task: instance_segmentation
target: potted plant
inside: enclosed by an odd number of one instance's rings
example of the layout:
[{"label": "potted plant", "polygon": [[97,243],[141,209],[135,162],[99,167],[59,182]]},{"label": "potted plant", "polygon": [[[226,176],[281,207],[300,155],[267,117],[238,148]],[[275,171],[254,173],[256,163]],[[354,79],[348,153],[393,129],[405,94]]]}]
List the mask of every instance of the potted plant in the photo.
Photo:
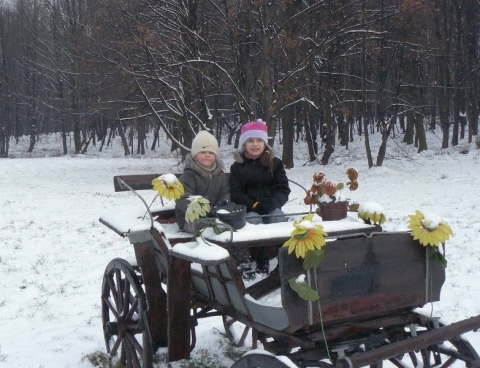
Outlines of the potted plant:
[{"label": "potted plant", "polygon": [[336,183],[330,180],[327,180],[324,172],[318,172],[313,175],[313,182],[311,188],[307,192],[304,201],[305,204],[317,206],[316,213],[325,221],[339,220],[346,217],[349,204],[348,200],[340,200],[339,194],[344,189],[345,185],[349,187],[350,191],[355,191],[358,187],[358,171],[354,168],[348,168],[346,171],[347,178],[346,183],[342,182]]}]

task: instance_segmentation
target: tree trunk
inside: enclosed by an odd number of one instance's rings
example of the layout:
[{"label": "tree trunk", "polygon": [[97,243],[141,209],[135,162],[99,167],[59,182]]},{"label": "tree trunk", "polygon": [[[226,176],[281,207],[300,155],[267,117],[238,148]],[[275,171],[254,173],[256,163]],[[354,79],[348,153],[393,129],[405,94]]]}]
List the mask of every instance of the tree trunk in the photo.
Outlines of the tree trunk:
[{"label": "tree trunk", "polygon": [[348,150],[349,135],[349,131],[346,119],[342,111],[340,110],[341,111],[337,111],[338,121],[338,123],[339,145],[347,148]]},{"label": "tree trunk", "polygon": [[295,116],[295,104],[291,104],[284,109],[282,114],[283,138],[283,147],[282,160],[285,168],[289,169],[294,167],[293,151],[294,137],[295,130],[294,126]]},{"label": "tree trunk", "polygon": [[322,130],[322,140],[324,143],[324,152],[320,161],[323,165],[327,165],[332,154],[334,153],[335,149],[336,132],[334,120],[332,115],[331,106],[332,106],[331,101],[325,98],[323,103],[322,108],[324,119]]},{"label": "tree trunk", "polygon": [[302,120],[304,121],[305,129],[305,139],[307,144],[309,156],[309,162],[315,161],[318,151],[317,134],[316,125],[314,122],[313,114],[310,111],[310,107],[302,108]]},{"label": "tree trunk", "polygon": [[118,119],[117,124],[117,129],[119,134],[121,138],[122,145],[124,148],[124,150],[125,156],[130,155],[130,152],[128,143],[122,126],[120,121]]},{"label": "tree trunk", "polygon": [[415,123],[414,112],[409,110],[406,114],[406,127],[403,142],[410,145],[414,143],[414,131]]},{"label": "tree trunk", "polygon": [[414,117],[415,121],[415,130],[416,138],[418,142],[418,152],[421,152],[428,149],[425,131],[425,128],[423,122],[423,118],[421,114],[417,113],[416,112]]}]

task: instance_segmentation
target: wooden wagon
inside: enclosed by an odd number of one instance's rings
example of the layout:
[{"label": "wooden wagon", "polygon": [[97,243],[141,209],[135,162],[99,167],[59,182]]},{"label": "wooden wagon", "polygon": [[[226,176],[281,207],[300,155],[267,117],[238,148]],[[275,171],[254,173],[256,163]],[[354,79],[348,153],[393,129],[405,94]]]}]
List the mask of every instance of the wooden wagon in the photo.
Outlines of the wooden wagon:
[{"label": "wooden wagon", "polygon": [[[227,336],[233,338],[229,327],[237,321],[252,333],[253,349],[233,364],[232,368],[344,367],[379,366],[388,361],[399,367],[436,366],[450,366],[455,362],[467,367],[480,367],[480,356],[462,334],[480,327],[480,315],[446,326],[437,318],[419,313],[417,308],[440,299],[440,292],[445,279],[445,269],[441,264],[431,261],[427,249],[413,239],[408,232],[384,233],[380,227],[363,223],[353,218],[322,223],[328,235],[324,258],[315,270],[304,270],[301,261],[281,247],[290,235],[292,224],[249,225],[238,231],[219,234],[207,229],[202,233],[212,247],[217,247],[214,257],[206,257],[191,235],[179,232],[175,222],[173,208],[162,207],[137,214],[130,213],[132,221],[125,221],[125,216],[116,210],[108,212],[100,218],[101,222],[122,236],[129,238],[135,253],[135,261],[116,258],[107,265],[102,286],[102,321],[107,350],[111,356],[117,356],[125,367],[152,367],[154,352],[161,347],[167,347],[167,361],[187,359],[196,342],[195,326],[200,318],[222,317]],[[234,247],[255,247],[264,246],[275,251],[276,268],[267,277],[247,288],[228,250]],[[137,191],[151,188],[151,181],[157,174],[114,177],[115,191],[132,190],[146,204]],[[288,281],[303,274],[308,283],[317,289],[321,302],[313,302],[302,299],[292,289]],[[264,350],[255,349],[258,341]]]}]

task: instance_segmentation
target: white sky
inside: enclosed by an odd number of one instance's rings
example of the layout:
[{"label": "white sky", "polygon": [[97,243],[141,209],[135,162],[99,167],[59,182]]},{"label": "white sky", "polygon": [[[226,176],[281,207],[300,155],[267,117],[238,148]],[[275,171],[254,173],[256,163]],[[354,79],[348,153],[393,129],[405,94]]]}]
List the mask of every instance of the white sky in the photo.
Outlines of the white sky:
[{"label": "white sky", "polygon": [[[11,159],[0,159],[0,317],[0,367],[43,367],[47,368],[92,367],[83,357],[97,351],[105,351],[101,322],[100,296],[103,273],[108,262],[115,257],[132,258],[133,250],[129,243],[100,223],[97,218],[113,207],[134,208],[140,201],[129,193],[113,193],[113,175],[125,174],[180,172],[178,161],[170,152],[168,145],[160,152],[147,151],[147,157],[124,157],[119,142],[102,153],[93,152],[83,155],[62,157],[59,153],[61,145],[59,137],[41,138],[35,150],[35,158],[24,158],[29,142],[22,138],[20,146],[11,146]],[[314,171],[325,171],[329,180],[345,179],[344,170],[353,165],[359,172],[359,188],[356,192],[343,191],[342,196],[361,202],[376,202],[384,208],[387,219],[384,230],[406,230],[409,216],[417,209],[438,214],[450,225],[455,234],[447,244],[447,280],[442,290],[441,301],[426,308],[449,323],[480,314],[480,285],[478,281],[480,270],[480,208],[478,174],[480,163],[480,151],[472,144],[469,154],[460,154],[458,148],[441,150],[438,136],[428,131],[431,150],[417,155],[415,147],[405,147],[400,143],[391,146],[383,167],[368,169],[362,141],[350,143],[350,151],[338,147],[328,166],[304,165],[308,160],[305,144],[296,145],[295,168],[287,171],[288,176],[309,188]],[[194,355],[205,349],[220,355],[225,348],[222,323],[218,317],[200,321]],[[302,190],[293,184],[290,201],[283,209],[289,213],[309,211],[304,203]],[[221,147],[220,154],[227,168],[233,163],[230,153],[233,147]],[[470,332],[465,336],[480,351],[480,332]],[[146,193],[147,204],[153,199],[153,193]],[[227,366],[232,364],[227,358],[222,358]]]}]

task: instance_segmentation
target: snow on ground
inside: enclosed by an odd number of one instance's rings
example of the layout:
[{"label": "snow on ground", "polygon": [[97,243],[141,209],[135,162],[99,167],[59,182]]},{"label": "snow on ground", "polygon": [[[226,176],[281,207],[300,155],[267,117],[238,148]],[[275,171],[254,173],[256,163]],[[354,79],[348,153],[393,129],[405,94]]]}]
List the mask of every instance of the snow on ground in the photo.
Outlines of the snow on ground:
[{"label": "snow on ground", "polygon": [[[130,193],[114,193],[112,176],[122,174],[179,172],[182,167],[178,158],[171,154],[167,143],[159,152],[148,151],[146,157],[135,155],[124,157],[119,143],[99,154],[94,147],[87,155],[59,155],[59,136],[51,135],[40,140],[32,157],[25,153],[28,142],[23,138],[19,145],[11,147],[11,158],[0,159],[0,317],[0,367],[43,367],[47,368],[92,367],[86,356],[96,352],[105,352],[101,323],[100,294],[104,268],[114,257],[131,257],[133,251],[129,243],[98,222],[100,215],[112,207],[136,205],[138,199]],[[343,195],[359,202],[378,202],[388,215],[384,230],[403,230],[407,228],[408,216],[417,209],[435,213],[443,217],[455,233],[447,245],[447,280],[442,290],[441,301],[427,307],[447,322],[453,322],[480,314],[480,231],[478,170],[480,166],[480,151],[472,143],[468,153],[462,154],[459,147],[440,151],[437,137],[429,132],[430,150],[417,155],[414,147],[392,145],[383,166],[368,169],[362,141],[351,143],[349,151],[338,147],[329,165],[307,164],[306,144],[299,144],[295,157],[295,168],[287,171],[288,176],[308,188],[314,171],[325,171],[329,179],[342,180],[347,167],[353,166],[360,172],[359,189],[354,192],[343,191]],[[205,350],[221,355],[226,345],[221,320],[214,318],[199,322],[197,347],[193,354],[202,354]],[[290,202],[283,208],[287,212],[303,212],[309,210],[303,203],[304,191],[293,184]],[[230,146],[222,146],[220,154],[228,168],[232,162]],[[480,351],[480,332],[470,332],[465,336]],[[147,194],[148,202],[153,199],[153,194]],[[232,363],[224,358],[225,366]]]}]

